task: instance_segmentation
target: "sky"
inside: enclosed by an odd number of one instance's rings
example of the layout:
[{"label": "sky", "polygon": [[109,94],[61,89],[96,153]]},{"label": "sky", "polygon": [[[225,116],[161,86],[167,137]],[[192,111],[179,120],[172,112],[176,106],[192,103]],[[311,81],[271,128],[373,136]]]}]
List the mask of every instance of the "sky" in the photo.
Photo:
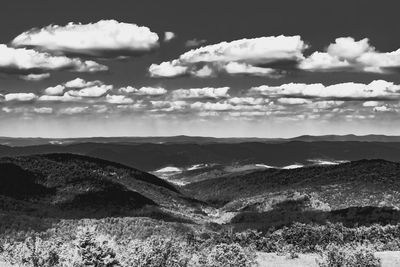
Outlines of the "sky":
[{"label": "sky", "polygon": [[25,137],[149,136],[188,135],[226,137],[289,137],[307,134],[315,135],[332,134],[377,134],[400,135],[400,39],[398,18],[399,2],[388,0],[375,1],[355,0],[322,1],[318,0],[291,1],[285,0],[214,1],[162,0],[130,1],[89,0],[79,1],[39,0],[4,0],[0,5],[0,136]]}]

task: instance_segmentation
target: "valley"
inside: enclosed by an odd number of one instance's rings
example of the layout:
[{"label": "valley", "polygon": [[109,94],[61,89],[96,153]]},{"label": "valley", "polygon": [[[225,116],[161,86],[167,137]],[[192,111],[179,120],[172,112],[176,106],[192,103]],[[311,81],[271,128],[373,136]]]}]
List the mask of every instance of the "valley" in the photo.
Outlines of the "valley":
[{"label": "valley", "polygon": [[[7,247],[15,251],[26,247],[33,237],[42,245],[51,246],[56,251],[75,251],[74,242],[79,242],[83,235],[107,236],[114,243],[109,249],[116,250],[120,263],[124,254],[122,247],[127,244],[143,246],[152,240],[167,240],[159,246],[173,245],[180,258],[189,257],[191,262],[221,246],[229,246],[225,249],[239,249],[245,258],[263,266],[270,266],[265,262],[275,262],[276,266],[289,266],[295,262],[300,267],[321,258],[322,252],[336,246],[361,246],[374,250],[384,265],[397,260],[395,251],[400,250],[400,163],[384,159],[357,159],[380,156],[396,160],[397,143],[371,143],[382,150],[373,152],[362,142],[333,141],[333,143],[316,141],[273,144],[250,143],[226,144],[128,144],[122,145],[95,143],[87,143],[68,145],[48,145],[21,147],[2,147],[3,156],[0,161],[0,238],[3,249],[0,255],[5,263],[10,256]],[[290,151],[301,148],[296,154],[290,153],[285,161],[280,160],[281,151]],[[152,171],[140,170],[134,167],[134,159]],[[165,162],[155,164],[161,156]],[[109,156],[120,160],[110,162]],[[42,152],[29,154],[33,150]],[[70,246],[67,250],[62,243]]]}]

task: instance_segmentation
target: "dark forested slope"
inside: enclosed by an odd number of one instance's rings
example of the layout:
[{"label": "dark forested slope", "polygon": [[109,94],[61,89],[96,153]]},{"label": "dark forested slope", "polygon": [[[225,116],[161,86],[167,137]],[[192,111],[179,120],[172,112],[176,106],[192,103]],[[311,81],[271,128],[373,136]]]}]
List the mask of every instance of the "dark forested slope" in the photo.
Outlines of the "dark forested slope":
[{"label": "dark forested slope", "polygon": [[254,197],[265,194],[269,196],[283,194],[284,192],[295,191],[315,194],[321,200],[327,203],[333,208],[355,206],[364,206],[369,205],[374,206],[386,204],[387,205],[400,206],[400,163],[391,162],[383,160],[362,160],[331,166],[315,166],[288,170],[270,169],[244,174],[232,175],[225,177],[202,181],[190,184],[184,187],[188,194],[192,195],[202,200],[223,204],[240,199]]},{"label": "dark forested slope", "polygon": [[24,156],[0,159],[0,208],[2,212],[20,212],[39,216],[62,217],[98,217],[120,215],[130,215],[132,211],[136,211],[146,206],[161,206],[170,207],[171,203],[190,204],[188,199],[181,194],[176,188],[167,182],[152,175],[120,164],[89,157],[69,154],[51,154],[47,155]]}]

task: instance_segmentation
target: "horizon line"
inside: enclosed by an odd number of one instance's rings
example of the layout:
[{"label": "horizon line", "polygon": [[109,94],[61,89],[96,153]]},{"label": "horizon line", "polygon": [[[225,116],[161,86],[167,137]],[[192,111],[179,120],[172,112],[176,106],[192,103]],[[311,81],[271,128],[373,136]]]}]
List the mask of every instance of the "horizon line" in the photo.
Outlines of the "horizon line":
[{"label": "horizon line", "polygon": [[15,139],[78,139],[101,138],[171,138],[178,137],[201,138],[226,139],[284,139],[282,140],[309,136],[310,137],[318,137],[335,136],[340,137],[351,136],[360,137],[375,136],[396,137],[400,137],[400,135],[374,134],[376,133],[357,135],[359,134],[350,133],[346,134],[330,134],[316,135],[308,134],[298,135],[290,137],[268,137],[246,136],[225,136],[221,137],[213,136],[191,135],[187,135],[183,134],[179,135],[154,135],[142,136],[138,135],[138,136],[133,135],[131,136],[127,135],[115,136],[91,136],[69,137],[51,137],[29,136],[21,136],[17,137],[7,136],[0,136],[0,138]]}]

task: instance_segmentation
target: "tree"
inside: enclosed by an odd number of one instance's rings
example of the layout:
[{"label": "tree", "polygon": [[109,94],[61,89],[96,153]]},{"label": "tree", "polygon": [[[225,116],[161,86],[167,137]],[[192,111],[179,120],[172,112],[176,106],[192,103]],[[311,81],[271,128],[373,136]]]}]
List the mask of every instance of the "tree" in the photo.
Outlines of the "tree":
[{"label": "tree", "polygon": [[78,234],[78,240],[77,245],[78,249],[78,253],[81,258],[82,266],[101,267],[114,267],[121,266],[116,258],[116,254],[113,249],[109,245],[107,240],[101,241],[96,240],[95,232],[87,228]]}]

